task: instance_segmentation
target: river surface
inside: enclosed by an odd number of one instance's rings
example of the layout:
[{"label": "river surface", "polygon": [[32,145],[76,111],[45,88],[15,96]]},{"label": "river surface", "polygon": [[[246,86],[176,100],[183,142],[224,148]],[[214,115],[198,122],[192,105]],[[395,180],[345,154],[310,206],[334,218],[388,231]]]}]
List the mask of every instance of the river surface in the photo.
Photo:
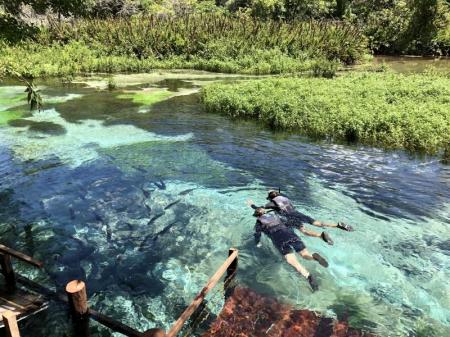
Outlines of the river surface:
[{"label": "river surface", "polygon": [[[240,249],[239,282],[301,308],[307,308],[331,317],[348,318],[352,325],[385,336],[450,336],[450,168],[435,158],[417,157],[401,152],[389,152],[368,147],[313,142],[297,135],[271,132],[252,122],[232,121],[222,116],[203,113],[198,98],[198,88],[211,81],[236,79],[207,73],[119,75],[114,79],[120,87],[109,92],[105,78],[89,78],[64,86],[57,82],[40,83],[46,104],[42,111],[28,112],[22,86],[4,82],[0,88],[0,224],[1,242],[45,261],[42,272],[18,263],[14,267],[28,277],[60,291],[72,279],[86,279],[91,306],[142,331],[154,327],[168,328],[226,257],[230,246]],[[291,198],[299,209],[315,218],[328,221],[343,221],[355,227],[355,232],[328,230],[336,244],[330,247],[319,239],[304,237],[308,250],[319,252],[328,259],[330,265],[327,270],[309,261],[302,262],[320,281],[320,291],[312,294],[306,282],[287,265],[268,239],[264,238],[262,248],[256,250],[253,240],[254,217],[244,202],[249,198],[260,204],[264,203],[267,190],[278,187]],[[21,324],[24,336],[43,337],[72,335],[65,305],[53,304],[50,309]],[[206,305],[212,319],[220,311],[223,297],[218,290]],[[93,336],[111,336],[109,331],[94,323],[91,327]]]},{"label": "river surface", "polygon": [[375,56],[373,59],[373,64],[378,65],[385,64],[391,69],[396,72],[405,73],[412,73],[423,72],[431,69],[448,72],[450,71],[450,57],[442,57],[438,58],[430,57],[402,56]]}]

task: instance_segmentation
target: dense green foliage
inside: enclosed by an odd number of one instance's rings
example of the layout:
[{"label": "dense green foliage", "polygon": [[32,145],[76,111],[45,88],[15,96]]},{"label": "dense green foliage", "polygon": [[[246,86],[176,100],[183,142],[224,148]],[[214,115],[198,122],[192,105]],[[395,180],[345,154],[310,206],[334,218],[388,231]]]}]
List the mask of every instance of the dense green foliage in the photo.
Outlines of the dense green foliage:
[{"label": "dense green foliage", "polygon": [[336,69],[335,63],[350,64],[362,58],[366,51],[366,39],[354,26],[343,23],[309,21],[305,22],[285,23],[270,20],[263,21],[245,17],[236,18],[214,14],[171,16],[151,16],[143,18],[98,20],[98,19],[77,21],[70,23],[55,23],[49,27],[40,29],[32,40],[12,44],[4,42],[0,52],[0,67],[13,69],[21,73],[36,76],[64,75],[83,72],[101,72],[146,71],[156,68],[187,68],[234,73],[261,74],[274,74],[296,72],[312,69],[319,74],[323,73],[328,74]]},{"label": "dense green foliage", "polygon": [[223,113],[232,117],[254,118],[260,120],[269,126],[278,129],[295,130],[315,138],[324,138],[345,141],[352,141],[389,148],[404,148],[409,150],[433,154],[444,152],[445,156],[450,156],[450,77],[431,73],[412,75],[402,75],[391,73],[355,73],[330,80],[317,78],[263,79],[236,84],[213,84],[203,89],[202,99],[208,111]]},{"label": "dense green foliage", "polygon": [[[175,1],[163,0],[12,0],[0,0],[0,10],[16,17],[25,9],[29,12],[31,8],[37,13],[54,13],[56,18],[119,18],[140,17],[157,14],[182,16],[188,14],[215,13],[224,15],[247,16],[280,21],[311,20],[339,20],[359,26],[368,39],[370,48],[376,53],[391,54],[417,54],[450,55],[450,0],[281,0],[179,0]],[[0,19],[0,29],[11,30],[11,25],[3,27]],[[19,23],[18,28],[23,28]]]}]

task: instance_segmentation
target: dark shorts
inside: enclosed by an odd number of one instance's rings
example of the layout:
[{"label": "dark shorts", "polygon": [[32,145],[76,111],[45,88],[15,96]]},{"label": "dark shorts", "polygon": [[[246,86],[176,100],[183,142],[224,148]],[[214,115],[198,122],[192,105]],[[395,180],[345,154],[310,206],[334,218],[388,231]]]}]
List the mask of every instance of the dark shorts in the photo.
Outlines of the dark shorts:
[{"label": "dark shorts", "polygon": [[282,255],[286,255],[294,251],[299,252],[306,248],[306,247],[300,238],[291,230],[280,230],[270,235],[272,241],[275,246],[280,252]]},{"label": "dark shorts", "polygon": [[287,213],[282,213],[283,218],[285,219],[285,223],[287,227],[302,228],[305,223],[312,224],[314,221],[314,219],[300,212],[296,211],[295,212]]}]

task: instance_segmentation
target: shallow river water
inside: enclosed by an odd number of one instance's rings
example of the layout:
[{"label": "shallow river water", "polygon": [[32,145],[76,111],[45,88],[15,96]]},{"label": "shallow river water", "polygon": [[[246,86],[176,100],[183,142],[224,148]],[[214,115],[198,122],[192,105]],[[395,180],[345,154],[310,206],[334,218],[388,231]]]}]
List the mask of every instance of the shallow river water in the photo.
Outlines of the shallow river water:
[{"label": "shallow river water", "polygon": [[[67,281],[77,278],[86,279],[91,306],[140,330],[156,327],[168,328],[225,258],[230,246],[240,249],[239,282],[299,307],[314,310],[331,317],[348,318],[352,325],[386,336],[450,336],[450,168],[435,158],[419,158],[400,152],[391,152],[365,147],[313,142],[296,135],[271,132],[252,122],[232,121],[219,115],[203,113],[198,100],[198,87],[211,81],[235,79],[206,73],[154,74],[133,76],[118,75],[115,80],[121,87],[108,92],[105,78],[83,79],[68,86],[55,82],[41,83],[46,106],[42,111],[30,113],[24,101],[23,86],[4,82],[0,88],[0,242],[44,260],[45,268],[41,272],[17,263],[16,267],[21,273],[50,287],[62,290]],[[309,249],[327,256],[330,266],[327,270],[309,262],[303,263],[320,280],[320,291],[312,295],[307,284],[288,266],[266,237],[262,249],[255,249],[253,241],[254,219],[244,201],[250,198],[263,204],[268,189],[279,187],[292,198],[298,208],[317,219],[348,222],[357,229],[351,233],[330,229],[335,245],[330,247],[318,239],[303,238]],[[65,306],[53,304],[50,309],[21,324],[24,337],[72,336]],[[212,317],[220,311],[222,301],[220,293],[207,304]],[[109,331],[93,323],[92,336],[110,336]]]}]

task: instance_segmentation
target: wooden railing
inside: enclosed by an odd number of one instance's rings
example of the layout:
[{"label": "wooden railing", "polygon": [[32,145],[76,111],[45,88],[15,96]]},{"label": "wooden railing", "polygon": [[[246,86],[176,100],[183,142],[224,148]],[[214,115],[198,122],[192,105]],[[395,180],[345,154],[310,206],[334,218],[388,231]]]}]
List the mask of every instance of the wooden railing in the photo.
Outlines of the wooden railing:
[{"label": "wooden railing", "polygon": [[29,264],[42,269],[43,263],[33,258],[15,250],[0,244],[0,261],[1,269],[6,281],[7,286],[9,290],[14,290],[16,287],[16,278],[11,261],[11,256]]},{"label": "wooden railing", "polygon": [[[214,288],[225,273],[228,273],[224,283],[229,282],[236,273],[238,262],[238,250],[233,248],[229,250],[228,257],[193,300],[167,333],[161,329],[150,329],[145,332],[141,332],[96,311],[88,307],[88,300],[85,283],[83,281],[75,280],[68,283],[66,287],[66,295],[57,293],[22,276],[14,274],[11,262],[11,256],[37,267],[41,268],[43,266],[42,262],[36,260],[31,257],[0,244],[0,260],[2,271],[6,278],[7,284],[10,289],[15,289],[16,281],[27,287],[55,300],[68,303],[71,309],[75,330],[78,337],[89,336],[89,317],[93,319],[114,331],[130,337],[176,337],[181,330],[188,319],[192,316],[202,303],[209,292]],[[11,337],[20,337],[19,332],[15,318],[7,314],[4,318]]]},{"label": "wooden railing", "polygon": [[181,330],[185,323],[197,309],[203,301],[208,293],[216,286],[218,282],[226,272],[230,275],[236,271],[238,258],[238,250],[233,248],[229,252],[229,256],[216,272],[209,280],[205,286],[198,294],[167,333],[165,337],[175,337]]},{"label": "wooden railing", "polygon": [[[0,262],[2,274],[4,275],[7,289],[10,292],[14,292],[16,289],[16,277],[11,260],[11,257],[14,257],[35,267],[42,268],[43,263],[33,258],[15,250],[0,244]],[[17,318],[16,313],[9,310],[5,310],[7,311],[2,312],[2,319],[6,330],[7,336],[12,337],[20,337],[20,334],[17,322]]]}]

